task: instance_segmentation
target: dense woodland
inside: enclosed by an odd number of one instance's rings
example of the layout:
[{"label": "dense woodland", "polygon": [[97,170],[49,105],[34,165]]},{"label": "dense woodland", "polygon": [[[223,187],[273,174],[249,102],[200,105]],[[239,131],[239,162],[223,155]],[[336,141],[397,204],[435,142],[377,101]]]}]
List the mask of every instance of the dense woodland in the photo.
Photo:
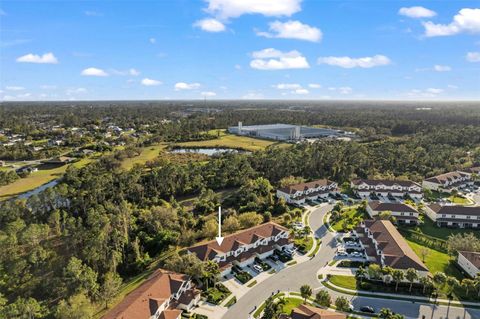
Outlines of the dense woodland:
[{"label": "dense woodland", "polygon": [[[320,105],[315,102],[226,102],[209,103],[207,111],[200,102],[82,103],[75,105],[52,105],[45,103],[29,105],[0,104],[0,126],[33,138],[50,136],[49,127],[55,125],[82,127],[101,123],[105,118],[123,127],[141,127],[150,133],[149,138],[126,146],[128,150],[161,141],[175,142],[216,137],[205,133],[214,128],[224,128],[241,120],[245,124],[279,122],[340,127],[355,130],[361,138],[350,142],[323,140],[313,143],[301,143],[285,147],[272,147],[252,153],[229,153],[208,158],[189,158],[162,155],[156,160],[127,171],[121,168],[122,154],[107,155],[81,169],[70,167],[59,185],[27,200],[11,200],[0,203],[0,317],[17,318],[88,318],[93,308],[108,302],[119,283],[141,273],[171,251],[216,236],[215,208],[221,203],[225,208],[224,230],[233,231],[293,213],[283,202],[275,199],[272,192],[286,177],[296,176],[308,179],[327,177],[342,183],[356,177],[408,178],[419,181],[424,177],[454,169],[480,163],[480,105],[471,103],[443,104],[429,103],[331,103]],[[179,203],[183,197],[194,197],[192,208]]]}]

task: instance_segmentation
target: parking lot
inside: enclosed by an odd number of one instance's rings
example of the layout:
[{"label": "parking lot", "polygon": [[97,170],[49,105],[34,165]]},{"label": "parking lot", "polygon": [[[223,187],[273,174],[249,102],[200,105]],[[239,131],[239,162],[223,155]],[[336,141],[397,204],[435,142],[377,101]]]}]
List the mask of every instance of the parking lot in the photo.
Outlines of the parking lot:
[{"label": "parking lot", "polygon": [[335,259],[347,259],[357,261],[364,261],[367,259],[365,254],[365,250],[359,242],[358,238],[346,236],[346,237],[342,238],[342,242],[337,244]]}]

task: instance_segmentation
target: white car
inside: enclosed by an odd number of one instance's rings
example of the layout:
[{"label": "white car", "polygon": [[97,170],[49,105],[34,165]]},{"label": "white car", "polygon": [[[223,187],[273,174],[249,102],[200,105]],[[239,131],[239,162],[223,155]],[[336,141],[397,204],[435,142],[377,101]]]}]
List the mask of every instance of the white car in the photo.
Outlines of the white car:
[{"label": "white car", "polygon": [[287,249],[284,250],[285,253],[291,256],[294,254],[294,250],[292,249],[287,248]]},{"label": "white car", "polygon": [[345,252],[337,252],[337,256],[347,256],[349,255]]},{"label": "white car", "polygon": [[259,272],[259,273],[263,271],[263,268],[260,266],[255,264],[255,265],[252,266],[252,267],[255,271]]}]

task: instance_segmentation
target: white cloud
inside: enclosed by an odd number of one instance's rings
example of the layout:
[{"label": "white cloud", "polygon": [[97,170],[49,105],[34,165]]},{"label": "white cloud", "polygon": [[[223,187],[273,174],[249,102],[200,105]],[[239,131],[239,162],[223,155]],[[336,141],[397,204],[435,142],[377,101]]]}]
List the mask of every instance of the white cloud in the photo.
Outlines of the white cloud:
[{"label": "white cloud", "polygon": [[0,16],[6,16],[7,15],[5,11],[1,9],[0,10]]},{"label": "white cloud", "polygon": [[33,54],[31,53],[17,58],[16,60],[17,62],[26,63],[50,64],[57,64],[58,62],[57,58],[55,57],[53,53],[49,52],[42,55]]},{"label": "white cloud", "polygon": [[25,90],[25,88],[21,86],[7,86],[6,85],[5,90],[12,91],[20,91]]},{"label": "white cloud", "polygon": [[334,66],[338,66],[344,68],[354,68],[358,67],[363,68],[369,68],[378,66],[382,66],[390,64],[391,62],[389,58],[383,55],[374,55],[376,56],[369,57],[353,58],[345,56],[343,57],[336,57],[332,56],[328,57],[321,57],[317,60],[319,64],[326,64]]},{"label": "white cloud", "polygon": [[125,76],[129,75],[132,76],[136,76],[140,75],[140,72],[134,68],[131,68],[127,70],[118,70],[114,69],[110,70],[111,73],[116,75]]},{"label": "white cloud", "polygon": [[40,88],[44,90],[53,90],[57,88],[57,86],[55,85],[41,85]]},{"label": "white cloud", "polygon": [[200,83],[191,83],[179,82],[175,84],[174,88],[176,91],[185,90],[190,90],[197,89],[200,87]]},{"label": "white cloud", "polygon": [[459,86],[450,84],[446,86],[450,89],[458,89],[458,87]]},{"label": "white cloud", "polygon": [[208,4],[206,11],[221,19],[226,19],[238,17],[244,14],[261,14],[265,16],[289,16],[301,10],[301,6],[300,5],[302,0],[277,0],[273,1],[269,0],[207,0]]},{"label": "white cloud", "polygon": [[352,93],[353,89],[351,87],[347,86],[342,86],[344,87],[329,87],[328,90],[337,92],[341,94],[346,95]]},{"label": "white cloud", "polygon": [[300,89],[302,88],[300,84],[294,83],[281,83],[273,86],[274,88],[282,90],[287,90]]},{"label": "white cloud", "polygon": [[466,60],[470,62],[480,62],[480,52],[468,52],[466,56]]},{"label": "white cloud", "polygon": [[70,96],[80,94],[86,93],[87,91],[87,89],[80,87],[78,88],[70,88],[66,90],[66,95]]},{"label": "white cloud", "polygon": [[308,87],[314,89],[320,89],[322,86],[319,84],[315,83],[312,83],[308,84]]},{"label": "white cloud", "polygon": [[260,51],[252,52],[253,59],[250,63],[251,68],[261,70],[271,70],[294,69],[304,69],[310,67],[305,57],[299,52],[295,50],[288,52],[283,52],[272,48],[268,48]]},{"label": "white cloud", "polygon": [[303,95],[309,94],[309,91],[308,90],[303,88],[298,88],[300,89],[297,89],[291,92],[292,94]]},{"label": "white cloud", "polygon": [[399,10],[398,14],[412,18],[429,18],[435,16],[436,16],[436,12],[426,8],[419,6],[416,6],[412,7],[403,7]]},{"label": "white cloud", "polygon": [[98,17],[103,16],[103,13],[95,11],[84,11],[84,14],[87,16],[93,16]]},{"label": "white cloud", "polygon": [[203,31],[212,32],[221,32],[226,30],[226,28],[224,24],[218,20],[213,18],[207,18],[198,21],[194,23],[194,26],[199,28],[203,30]]},{"label": "white cloud", "polygon": [[141,84],[145,86],[157,86],[162,84],[162,82],[157,80],[146,78],[145,78],[141,80]]},{"label": "white cloud", "polygon": [[86,76],[90,76],[105,77],[109,75],[108,73],[101,69],[93,67],[92,67],[82,70],[81,75]]},{"label": "white cloud", "polygon": [[452,22],[448,24],[436,24],[430,21],[422,23],[425,28],[425,36],[429,37],[444,36],[448,36],[457,34],[462,33],[480,33],[480,9],[476,9],[464,8],[459,11],[459,13],[454,16]]},{"label": "white cloud", "polygon": [[414,89],[410,90],[407,94],[407,96],[414,98],[434,98],[438,96],[440,94],[444,92],[444,90],[443,89],[435,88],[428,88],[426,89]]},{"label": "white cloud", "polygon": [[235,67],[235,69],[240,70],[242,69],[241,65],[237,64],[233,67]]},{"label": "white cloud", "polygon": [[217,95],[215,92],[209,91],[204,91],[206,92],[201,92],[201,95],[204,97],[213,97]]},{"label": "white cloud", "polygon": [[154,37],[150,38],[149,37],[149,41],[151,44],[155,44],[156,42],[156,38],[152,38]]},{"label": "white cloud", "polygon": [[286,22],[274,21],[269,24],[269,28],[270,32],[257,32],[257,35],[262,36],[269,38],[274,38],[295,39],[304,40],[314,42],[320,41],[322,37],[322,33],[320,29],[304,24],[299,21],[293,21],[291,20]]},{"label": "white cloud", "polygon": [[252,91],[253,92],[249,92],[241,97],[243,98],[241,99],[263,99],[264,97],[265,96],[261,93],[256,92]]},{"label": "white cloud", "polygon": [[446,72],[451,71],[451,67],[446,65],[434,65],[433,70],[437,72]]}]

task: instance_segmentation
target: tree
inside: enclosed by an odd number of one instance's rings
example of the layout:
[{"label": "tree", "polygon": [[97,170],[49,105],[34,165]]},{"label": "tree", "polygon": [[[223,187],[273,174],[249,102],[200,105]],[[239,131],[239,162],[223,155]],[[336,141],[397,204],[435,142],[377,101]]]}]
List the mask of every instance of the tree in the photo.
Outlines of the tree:
[{"label": "tree", "polygon": [[104,280],[104,282],[100,290],[100,300],[104,302],[105,302],[105,308],[108,308],[108,303],[118,292],[122,283],[122,278],[115,272],[109,272],[105,275]]},{"label": "tree", "polygon": [[413,268],[408,268],[406,272],[405,277],[410,283],[409,292],[411,292],[414,281],[416,281],[418,278],[418,272]]},{"label": "tree", "polygon": [[220,272],[218,264],[212,261],[206,261],[203,265],[203,269],[202,278],[203,282],[206,286],[207,291],[210,283],[212,287],[213,286],[217,283]]},{"label": "tree", "polygon": [[273,297],[269,297],[265,302],[265,307],[261,319],[279,319],[281,312],[282,314],[283,306],[285,305],[285,301],[283,298],[277,301],[275,301]]},{"label": "tree", "polygon": [[446,284],[448,288],[448,295],[451,296],[451,295],[455,289],[459,286],[460,286],[460,282],[455,277],[449,276],[448,276],[446,280]]},{"label": "tree", "polygon": [[90,301],[85,294],[79,293],[69,298],[68,301],[62,300],[59,304],[56,310],[56,318],[61,319],[91,319],[94,314],[94,309]]},{"label": "tree", "polygon": [[422,258],[422,261],[425,262],[426,257],[429,255],[430,251],[428,248],[424,247],[423,246],[420,250],[420,254]]},{"label": "tree", "polygon": [[335,307],[336,305],[337,310],[342,311],[349,311],[350,309],[350,304],[347,298],[343,297],[338,297],[335,302]]},{"label": "tree", "polygon": [[421,276],[419,280],[420,284],[422,284],[423,288],[423,293],[424,295],[427,288],[432,286],[433,284],[432,280],[427,276]]},{"label": "tree", "polygon": [[404,279],[404,272],[400,270],[396,269],[394,269],[392,273],[392,277],[396,284],[395,287],[395,291],[399,290],[398,289],[398,286],[400,282]]},{"label": "tree", "polygon": [[300,288],[300,293],[303,299],[304,299],[304,303],[306,303],[307,299],[312,295],[313,291],[311,286],[307,285],[302,285]]},{"label": "tree", "polygon": [[378,318],[385,319],[403,319],[406,318],[402,315],[398,314],[394,314],[390,309],[386,308],[382,308],[379,313],[378,316]]},{"label": "tree", "polygon": [[447,278],[447,276],[442,272],[435,272],[433,276],[433,280],[436,284],[440,286],[444,286],[446,282]]},{"label": "tree", "polygon": [[373,264],[373,263],[368,266],[368,272],[369,278],[374,279],[378,278],[381,272],[381,267],[377,264]]},{"label": "tree", "polygon": [[324,307],[330,307],[332,300],[331,302],[331,297],[327,290],[320,290],[316,295],[315,300],[318,304]]},{"label": "tree", "polygon": [[261,222],[262,224],[263,219],[262,215],[258,214],[255,212],[244,212],[246,213],[242,213],[238,216],[238,220],[240,224],[241,228],[248,228],[259,225]]},{"label": "tree", "polygon": [[72,257],[64,270],[64,282],[71,294],[80,292],[85,291],[92,299],[96,296],[98,292],[97,273],[87,265],[83,264],[81,260],[75,257]]},{"label": "tree", "polygon": [[379,216],[379,219],[384,220],[391,220],[389,219],[393,216],[392,215],[391,211],[382,211],[384,212],[380,212],[378,216]]},{"label": "tree", "polygon": [[364,282],[363,281],[363,280],[367,274],[367,270],[362,266],[360,266],[357,271],[356,270],[355,277],[358,279],[360,279],[360,283]]},{"label": "tree", "polygon": [[240,229],[240,224],[237,217],[235,215],[231,215],[226,218],[223,223],[223,229],[227,232],[232,232],[236,231]]},{"label": "tree", "polygon": [[43,318],[46,313],[45,307],[40,304],[36,299],[32,298],[28,298],[18,297],[13,303],[7,304],[4,308],[0,307],[0,315],[5,318],[31,319],[36,318]]},{"label": "tree", "polygon": [[467,297],[470,290],[470,289],[474,289],[475,285],[475,281],[471,279],[465,278],[461,281],[461,285],[466,291],[466,292]]}]

